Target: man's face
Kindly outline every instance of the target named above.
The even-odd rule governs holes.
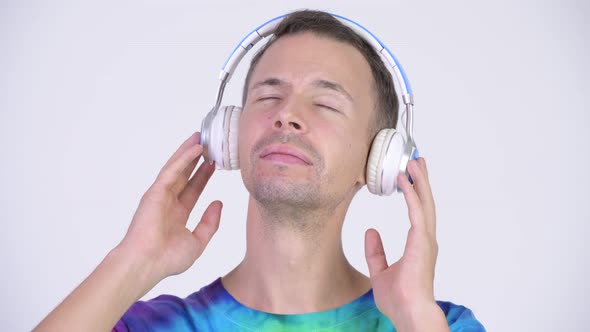
[[[282,37],[267,49],[251,75],[247,92],[247,100],[240,120],[239,139],[239,154],[242,177],[246,187],[257,201],[308,208],[317,208],[323,206],[335,206],[347,197],[352,197],[360,185],[364,184],[365,165],[370,144],[368,136],[369,123],[374,117],[374,101],[373,80],[369,65],[360,52],[350,45],[309,33]]]

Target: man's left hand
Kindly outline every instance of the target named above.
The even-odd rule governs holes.
[[[376,304],[379,310],[390,319],[398,331],[406,332],[411,331],[449,331],[446,319],[442,311],[435,301],[433,290],[433,286],[438,248],[436,237],[436,224],[435,207],[424,158],[420,157],[416,160],[411,160],[406,167],[413,181],[413,186],[409,181],[406,174],[398,175],[397,180],[406,200],[411,226],[408,233],[404,252],[401,258],[392,265],[388,265],[379,233],[374,229],[367,230],[365,237],[365,252]]]

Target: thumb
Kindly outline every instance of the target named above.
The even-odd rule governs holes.
[[[378,273],[386,269],[388,265],[384,251],[382,241],[380,236],[377,230],[373,229],[368,229],[365,234],[365,255],[367,263],[369,269],[370,277],[372,277]]]
[[[198,245],[198,256],[199,258],[210,240],[216,232],[218,230],[220,221],[222,207],[223,205],[221,201],[214,201],[208,206],[203,215],[200,221],[192,232],[193,235],[197,241]]]

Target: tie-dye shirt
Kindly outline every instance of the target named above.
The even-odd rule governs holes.
[[[212,283],[183,299],[170,295],[162,295],[148,301],[139,301],[130,307],[112,330],[118,332],[133,331],[297,331],[396,331],[390,320],[377,309],[371,290],[351,302],[337,308],[320,312],[300,314],[274,314],[251,309],[238,302],[223,286],[220,277]],[[451,331],[464,332],[479,332],[485,330],[468,308],[448,302],[437,301],[447,319]]]

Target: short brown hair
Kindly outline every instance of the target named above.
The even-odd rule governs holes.
[[[331,38],[351,45],[360,51],[369,64],[377,93],[377,101],[375,105],[377,111],[372,128],[368,131],[372,138],[382,128],[396,128],[398,116],[398,110],[399,104],[391,73],[386,67],[380,56],[368,41],[333,16],[325,12],[313,10],[300,10],[288,14],[278,25],[271,40],[262,47],[254,56],[251,61],[250,67],[247,73],[243,90],[242,102],[245,106],[250,77],[256,66],[268,48],[281,37],[307,32],[311,32],[317,35]]]

